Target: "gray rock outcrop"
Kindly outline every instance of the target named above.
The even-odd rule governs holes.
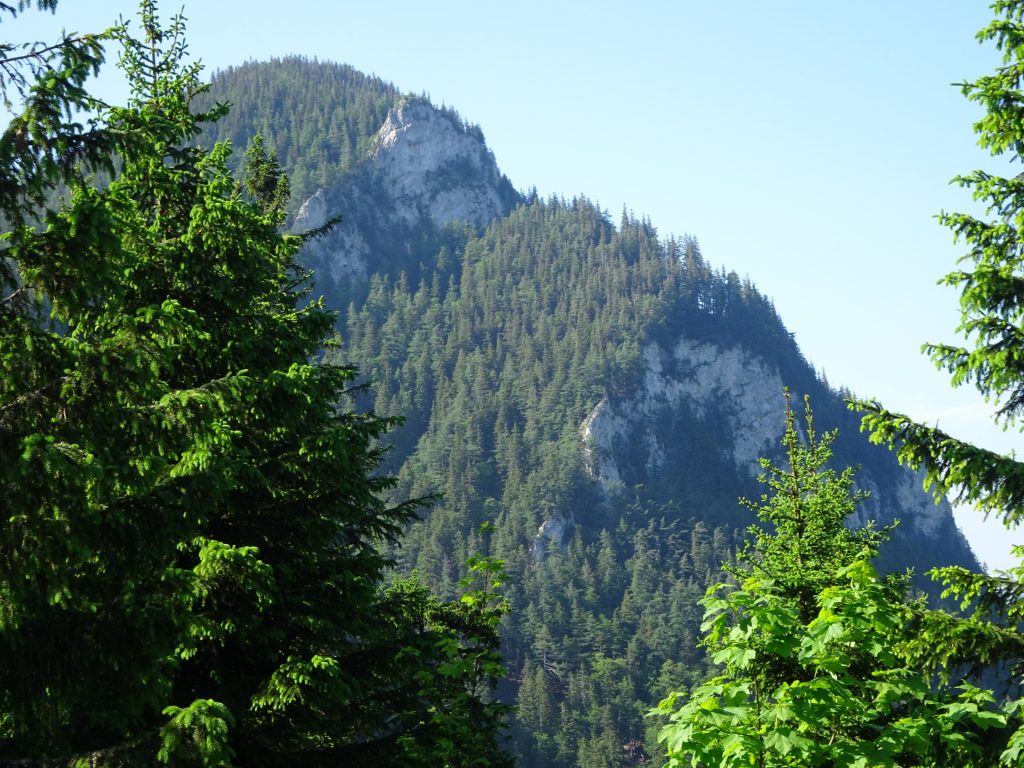
[[[509,212],[519,196],[500,171],[479,130],[464,125],[453,112],[436,108],[424,99],[407,98],[392,109],[375,136],[369,156],[354,168],[339,189],[320,190],[301,204],[293,225],[294,231],[306,231],[322,225],[329,217],[341,214],[342,220],[326,235],[304,245],[303,262],[315,271],[318,291],[329,294],[350,282],[365,283],[369,274],[387,269],[389,259],[399,259],[427,233],[456,222],[479,227]]]
[[[713,409],[718,420],[715,431],[720,458],[732,463],[739,474],[754,478],[761,473],[760,457],[778,454],[785,425],[780,372],[774,365],[743,347],[723,347],[682,337],[669,347],[652,341],[644,347],[641,384],[623,397],[603,398],[580,424],[582,448],[590,476],[608,495],[622,486],[627,475],[627,452],[634,466],[642,462],[644,478],[676,470],[667,464],[671,449],[659,424],[684,408],[698,421],[705,420]],[[954,536],[965,551],[969,548],[954,521],[951,504],[944,498],[937,503],[922,487],[922,476],[905,468],[895,470],[894,479],[883,480],[872,475],[870,468],[861,468],[856,475],[857,486],[869,492],[848,523],[859,528],[872,520],[883,526],[900,519],[899,537],[921,540]],[[677,442],[686,436],[675,434],[671,439]]]

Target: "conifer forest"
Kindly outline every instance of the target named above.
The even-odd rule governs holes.
[[[1,1],[0,88],[9,114],[0,145],[0,767],[29,768],[372,766],[575,768],[850,766],[1024,766],[1024,560],[1006,572],[986,573],[952,518],[950,498],[1017,527],[1024,517],[1024,465],[829,383],[806,359],[773,303],[752,280],[709,262],[695,235],[662,237],[648,217],[516,187],[500,170],[482,129],[454,110],[345,65],[294,55],[207,72],[189,56],[187,20],[143,0],[136,17],[106,31],[38,42],[18,37],[24,15],[60,12],[67,0]],[[943,281],[960,295],[960,343],[925,345],[939,377],[975,388],[993,402],[996,422],[1019,433],[1024,412],[1024,180],[985,170],[957,177],[984,212],[940,214],[964,253]],[[1024,157],[1024,1],[997,0],[978,40],[1003,56],[996,70],[960,87],[984,114],[974,128],[997,169]],[[117,70],[130,87],[123,104],[107,104],[89,90],[99,69]]]

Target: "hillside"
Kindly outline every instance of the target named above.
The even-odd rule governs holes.
[[[454,113],[341,65],[289,59],[241,66],[215,75],[210,98],[231,101],[234,113],[208,139],[230,137],[239,149],[258,130],[293,177],[295,228],[315,227],[337,212],[344,218],[331,235],[310,245],[305,258],[316,274],[315,290],[339,311],[340,360],[359,366],[369,384],[361,406],[406,420],[392,435],[388,469],[399,477],[398,497],[442,495],[409,530],[394,557],[440,595],[454,594],[465,557],[482,550],[506,560],[512,611],[503,634],[511,681],[505,694],[519,704],[513,735],[522,766],[660,766],[646,710],[662,696],[704,677],[707,663],[695,645],[701,611],[697,601],[735,550],[752,518],[738,498],[759,496],[757,457],[778,454],[784,421],[783,387],[812,398],[818,429],[840,429],[836,465],[859,465],[858,483],[873,494],[853,523],[903,521],[883,551],[883,566],[891,570],[946,564],[977,566],[945,503],[935,506],[888,451],[869,445],[837,392],[817,377],[772,306],[751,281],[709,265],[695,237],[661,238],[652,222],[625,212],[616,220],[587,199],[563,200],[518,193],[500,171],[479,130]]]

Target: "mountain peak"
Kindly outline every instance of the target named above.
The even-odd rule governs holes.
[[[259,71],[276,86],[239,136],[270,128],[267,145],[290,159],[300,209],[295,229],[312,229],[340,213],[342,220],[326,237],[308,243],[303,258],[316,275],[314,289],[339,315],[344,344],[332,360],[357,363],[372,384],[357,394],[359,406],[406,420],[392,435],[385,470],[395,475],[394,498],[440,497],[393,550],[397,572],[414,571],[440,595],[458,594],[458,564],[480,551],[504,560],[512,613],[504,630],[518,710],[512,731],[521,765],[542,768],[621,763],[646,731],[641,714],[669,691],[701,679],[710,662],[697,642],[702,612],[699,601],[737,551],[753,516],[738,498],[760,498],[759,456],[784,461],[785,387],[812,400],[816,425],[840,433],[832,448],[834,470],[860,465],[856,486],[870,493],[850,519],[853,525],[904,518],[879,558],[884,570],[923,572],[938,564],[975,565],[945,503],[937,505],[920,489],[921,479],[859,433],[859,419],[806,361],[770,300],[737,274],[709,266],[693,237],[660,239],[650,221],[625,213],[618,226],[588,199],[522,198],[500,172],[480,130],[452,111],[343,70],[320,70],[289,61],[280,73]],[[258,101],[240,76],[237,93],[216,94],[247,109]]]
[[[395,212],[406,225],[417,225],[424,216],[435,226],[440,227],[457,221],[475,226],[481,226],[506,213],[508,208],[502,193],[502,178],[493,155],[487,148],[480,130],[463,124],[454,111],[436,108],[423,98],[405,98],[391,110],[376,136],[375,149],[366,170],[394,204]]]
[[[454,110],[436,107],[423,97],[402,97],[390,110],[369,144],[369,153],[346,174],[342,182],[320,189],[301,204],[294,225],[296,231],[315,228],[339,212],[343,220],[326,237],[307,243],[303,258],[317,275],[317,286],[328,298],[347,297],[359,292],[372,272],[397,274],[399,270],[415,271],[420,265],[408,262],[408,254],[421,250],[425,233],[434,233],[453,223],[480,228],[507,214],[521,198],[500,170],[479,128],[464,123]]]

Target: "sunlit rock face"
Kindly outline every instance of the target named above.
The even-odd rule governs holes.
[[[763,472],[758,459],[765,456],[784,462],[781,440],[785,427],[783,379],[775,364],[742,346],[725,347],[683,336],[670,343],[649,342],[643,349],[642,369],[638,385],[625,394],[600,400],[580,425],[582,449],[590,477],[610,495],[627,483],[648,482],[662,473],[679,472],[673,448],[688,438],[684,431],[665,428],[666,423],[704,426],[711,419],[714,435],[715,460],[733,465],[737,475],[752,478]],[[937,503],[923,488],[921,474],[895,466],[895,457],[883,456],[885,468],[881,475],[871,465],[857,468],[856,486],[867,493],[848,522],[853,527],[861,527],[872,521],[881,526],[900,520],[896,536],[927,549],[929,541],[946,551],[952,545],[966,552],[969,547],[955,523],[950,503],[944,498]],[[698,470],[689,485],[703,481]],[[676,416],[682,411],[688,415],[682,422]]]
[[[568,534],[572,528],[573,520],[572,514],[564,515],[559,513],[545,521],[539,526],[530,550],[535,560],[542,561],[550,547],[561,548],[566,544]]]
[[[501,177],[494,158],[484,144],[480,134],[457,125],[454,117],[441,112],[423,100],[410,100],[391,110],[377,135],[376,146],[368,170],[394,205],[394,214],[407,225],[416,225],[425,217],[437,227],[456,221],[480,226],[503,214],[505,209],[499,189]]]
[[[729,429],[723,434],[720,449],[743,472],[755,477],[760,471],[759,459],[777,444],[784,428],[783,385],[778,369],[740,347],[722,348],[713,344],[697,342],[683,337],[669,348],[653,342],[645,346],[642,382],[635,392],[613,402],[605,397],[584,420],[581,430],[592,477],[606,487],[622,482],[623,473],[616,461],[617,450],[628,442],[635,451],[640,444],[646,466],[651,472],[665,469],[667,449],[654,426],[666,413],[686,407],[699,419],[705,418],[712,407],[724,413]]]
[[[348,282],[365,283],[369,274],[387,267],[387,260],[398,258],[427,233],[457,222],[479,228],[508,212],[518,197],[500,171],[479,130],[463,125],[454,113],[436,108],[423,99],[407,99],[391,110],[372,142],[372,149],[336,189],[322,189],[301,204],[293,225],[294,232],[307,231],[323,225],[331,217],[341,215],[341,221],[325,236],[306,243],[302,260],[315,271],[318,289],[329,293]]]
[[[315,269],[318,282],[322,284],[338,285],[349,281],[366,282],[367,276],[369,246],[359,229],[339,224],[326,236],[308,241],[304,247],[303,257],[307,264]],[[328,205],[328,195],[322,188],[301,204],[295,220],[295,229],[299,231],[311,231],[323,226],[332,215]]]

